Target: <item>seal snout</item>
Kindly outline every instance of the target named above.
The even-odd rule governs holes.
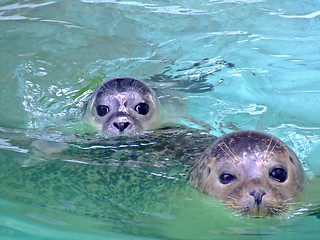
[[[253,196],[255,204],[258,208],[260,207],[262,203],[262,200],[263,196],[267,193],[262,189],[255,189],[251,191],[250,194],[252,196]]]
[[[265,216],[269,214],[267,208],[266,210],[268,200],[264,200],[263,198],[266,194],[266,193],[263,189],[257,188],[255,188],[249,192],[249,195],[253,197],[252,206],[250,203],[249,209],[250,209],[248,213],[249,215],[258,216]]]
[[[117,127],[115,128],[119,129],[120,132],[123,132],[128,126],[129,128],[130,122],[126,121],[127,122],[115,122],[113,123],[114,127]]]

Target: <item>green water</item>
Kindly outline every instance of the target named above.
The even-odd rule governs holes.
[[[320,239],[320,126],[320,82],[320,1],[278,1],[242,0],[184,1],[115,1],[111,0],[53,1],[0,1],[0,239],[282,239]],[[300,158],[309,178],[307,189],[299,195],[290,211],[282,216],[270,218],[251,218],[239,215],[226,208],[223,203],[192,188],[187,181],[188,168],[196,156],[218,136],[239,129],[258,129],[274,134],[290,145]],[[83,107],[90,94],[105,79],[125,76],[139,78],[151,85],[162,99],[169,95],[183,97],[188,108],[187,114],[213,126],[209,135],[189,129],[124,138],[103,138],[82,120]],[[69,149],[61,153],[48,154],[38,151],[34,144],[38,141],[51,141],[61,147],[68,145]]]

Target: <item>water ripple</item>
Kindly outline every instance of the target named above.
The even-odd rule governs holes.
[[[278,16],[285,18],[290,18],[305,19],[309,19],[314,18],[320,16],[320,11],[315,11],[317,12],[313,12],[305,15],[285,15],[281,14]]]
[[[81,2],[86,3],[93,3],[91,4],[98,3],[111,3],[123,5],[133,6],[144,7],[151,6],[155,6],[154,4],[140,3],[141,2],[131,1],[126,1],[110,0],[81,0]]]
[[[1,7],[0,6],[0,11],[13,10],[21,9],[26,8],[32,8],[30,9],[41,7],[50,5],[56,3],[55,1],[51,1],[51,2],[42,3],[38,4],[22,4],[18,3],[14,4]]]

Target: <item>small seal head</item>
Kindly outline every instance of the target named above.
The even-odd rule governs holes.
[[[283,142],[279,139],[266,133],[257,131],[238,131],[226,135],[218,139],[204,151],[204,153],[195,161],[191,167],[189,175],[189,179],[192,185],[199,190],[222,199],[229,206],[233,209],[246,215],[259,216],[269,216],[278,215],[288,210],[291,199],[304,189],[306,181],[305,173],[299,160],[295,153]]]
[[[135,134],[143,131],[152,129],[156,127],[160,120],[161,114],[160,104],[153,90],[140,80],[131,78],[116,78],[105,82],[96,90],[87,105],[86,112],[86,117],[90,124],[101,130],[103,134],[108,135],[131,134]]]

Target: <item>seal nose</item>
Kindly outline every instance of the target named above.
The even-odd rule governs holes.
[[[254,189],[256,190],[252,190],[250,193],[250,195],[254,197],[255,204],[258,206],[260,206],[261,205],[263,196],[266,194],[264,190],[260,189]]]
[[[118,129],[119,129],[120,132],[124,131],[124,129],[125,129],[131,124],[128,122],[114,122],[113,125]]]

